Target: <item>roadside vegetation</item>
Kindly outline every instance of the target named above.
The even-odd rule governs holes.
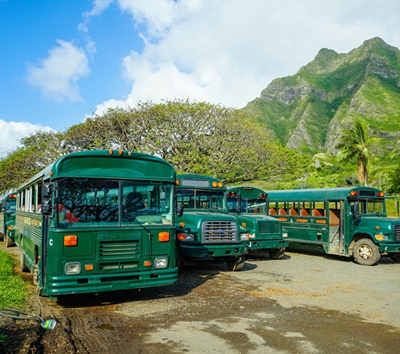
[[[0,250],[0,308],[15,309],[23,310],[26,309],[27,302],[28,296],[28,291],[25,284],[24,280],[14,273],[13,269],[15,265],[14,260],[9,253]]]

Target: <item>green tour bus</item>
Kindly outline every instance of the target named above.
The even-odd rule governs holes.
[[[172,284],[177,281],[178,269],[175,265],[175,242],[176,228],[174,222],[175,211],[174,194],[176,174],[172,165],[160,158],[141,153],[121,150],[94,150],[73,153],[65,155],[27,181],[18,188],[15,234],[15,241],[20,250],[20,265],[22,270],[33,272],[33,281],[39,294],[53,298],[62,295],[142,288]]]
[[[287,231],[290,244],[305,244],[322,246],[326,253],[340,256],[353,257],[356,262],[362,265],[374,265],[380,260],[381,256],[389,256],[396,262],[400,262],[400,219],[387,218],[384,192],[375,188],[359,186],[350,187],[318,189],[304,189],[268,191],[268,214],[283,222],[283,228]]]
[[[178,265],[192,265],[204,260],[212,260],[218,262],[226,262],[228,269],[232,271],[237,271],[243,268],[245,261],[245,255],[248,250],[248,239],[249,235],[238,223],[235,217],[227,214],[226,201],[226,186],[218,179],[211,177],[192,174],[177,175],[176,197],[179,210],[184,209],[182,215],[175,218],[177,229],[177,245]]]
[[[0,199],[1,203],[0,218],[0,241],[6,241],[6,247],[11,247],[14,243],[14,234],[15,218],[17,194],[14,192],[10,192],[12,193],[7,193]]]
[[[287,237],[287,233],[282,231],[282,226],[280,221],[272,217],[267,215],[267,194],[262,190],[258,188],[247,186],[228,187],[227,194],[227,198],[228,212],[235,216],[242,227],[246,228],[250,235],[249,242],[249,253],[268,253],[272,259],[282,259],[285,253],[285,249],[288,245]]]

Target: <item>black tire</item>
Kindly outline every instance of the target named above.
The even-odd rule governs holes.
[[[396,253],[394,254],[390,254],[389,257],[396,263],[400,263],[400,253]]]
[[[226,262],[227,266],[230,271],[240,271],[243,267],[245,263],[245,255],[241,255],[241,256],[231,258]]]
[[[353,249],[353,255],[354,259],[358,264],[363,265],[371,266],[375,264],[379,261],[381,256],[378,247],[374,244],[372,240],[364,238],[356,241]]]
[[[269,252],[270,258],[273,259],[277,260],[278,259],[282,259],[284,257],[285,253],[285,248],[280,248]]]
[[[5,240],[6,246],[7,248],[13,246],[14,244],[14,243],[13,239],[8,236],[8,232],[6,232]]]
[[[26,258],[24,253],[23,252],[23,239],[21,239],[20,250],[20,268],[22,272],[28,272],[29,269],[28,268],[26,264]]]

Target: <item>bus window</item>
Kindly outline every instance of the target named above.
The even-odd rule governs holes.
[[[325,203],[323,202],[314,202],[316,203],[312,203],[312,216],[322,217],[325,216]]]
[[[311,206],[309,202],[302,202],[300,206],[300,215],[303,216],[310,216],[310,212]]]

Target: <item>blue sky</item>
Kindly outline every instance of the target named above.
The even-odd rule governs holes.
[[[321,48],[329,48],[341,53],[348,52],[372,37],[380,37],[389,44],[400,48],[400,2],[389,0],[338,0],[334,1],[310,0],[303,2],[296,0],[273,1],[269,0],[94,0],[0,0],[0,157],[18,145],[20,138],[39,130],[63,131],[94,113],[101,114],[107,107],[134,106],[140,101],[159,102],[164,99],[186,98],[240,108],[260,95],[261,91],[275,78],[292,75],[313,59]]]

